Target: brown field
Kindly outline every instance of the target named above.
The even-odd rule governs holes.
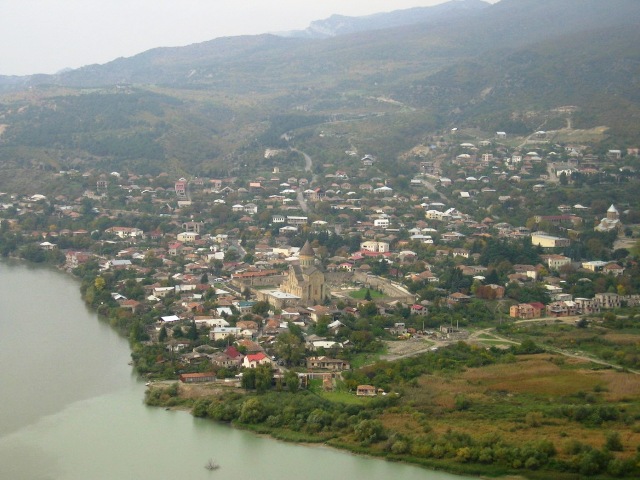
[[[607,333],[604,337],[605,340],[614,343],[622,345],[634,345],[632,344],[640,345],[640,336],[634,334],[612,333]]]
[[[232,391],[240,393],[244,393],[244,390],[228,385],[217,383],[207,383],[189,384],[179,383],[179,393],[181,398],[190,399],[197,399],[207,397],[217,396],[227,392]]]
[[[551,413],[562,405],[585,405],[593,401],[603,405],[617,405],[621,412],[621,417],[636,418],[640,411],[636,399],[640,398],[640,375],[612,370],[592,370],[592,363],[583,360],[547,354],[520,356],[517,362],[469,369],[459,374],[443,374],[424,376],[419,381],[419,388],[407,392],[403,401],[425,414],[422,418],[405,413],[387,412],[382,419],[385,427],[409,435],[419,435],[425,430],[424,423],[428,424],[427,429],[440,436],[450,430],[465,433],[477,439],[489,434],[497,434],[508,443],[519,444],[547,439],[553,442],[561,457],[567,443],[572,439],[600,448],[604,445],[608,432],[619,431],[625,449],[623,456],[635,455],[635,447],[640,444],[640,429],[636,420],[606,422],[600,427],[585,425]],[[456,395],[463,395],[472,404],[469,410],[459,411],[454,408]],[[532,425],[527,419],[528,412],[535,412],[541,420],[539,425]],[[596,400],[582,400],[584,395],[592,395]]]

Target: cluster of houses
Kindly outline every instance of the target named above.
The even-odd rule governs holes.
[[[478,264],[479,254],[470,247],[477,240],[530,238],[533,245],[543,248],[546,271],[577,269],[614,276],[624,276],[624,267],[617,263],[594,260],[578,264],[560,253],[572,240],[556,233],[593,224],[596,231],[622,231],[618,209],[613,204],[602,219],[594,218],[588,207],[566,207],[557,215],[536,215],[533,223],[553,229],[553,234],[463,212],[474,196],[487,195],[499,204],[513,198],[512,193],[499,191],[532,175],[539,163],[561,156],[569,161],[582,155],[579,149],[555,154],[508,152],[488,141],[477,146],[466,142],[452,149],[452,164],[465,174],[452,179],[441,175],[442,164],[428,159],[417,163],[420,171],[405,189],[398,189],[376,169],[379,159],[367,154],[350,168],[336,168],[315,179],[274,172],[253,178],[189,179],[115,174],[87,173],[87,191],[78,198],[2,194],[0,210],[10,227],[20,232],[22,218],[50,210],[61,226],[21,232],[49,253],[63,245],[85,245],[85,248],[64,248],[65,266],[71,270],[95,260],[103,272],[126,269],[138,279],[145,295],[127,299],[125,289],[112,292],[113,301],[134,314],[151,310],[171,297],[172,315],[161,315],[151,334],[156,339],[160,329],[194,321],[198,328],[208,328],[211,343],[233,338],[246,354],[233,345],[221,351],[189,351],[190,343],[182,338],[170,339],[167,346],[184,356],[184,362],[208,361],[218,366],[250,368],[273,361],[258,338],[272,342],[292,321],[304,328],[325,316],[332,317],[331,329],[340,329],[339,313],[357,314],[357,303],[339,295],[345,284],[366,285],[385,294],[377,303],[403,303],[414,316],[427,316],[429,303],[409,292],[404,283],[439,284],[440,263],[453,261],[461,271],[479,283],[475,298],[503,299],[506,286],[485,283],[488,266]],[[552,304],[532,303],[511,305],[511,318],[576,315],[640,303],[640,296],[599,293],[592,299],[568,298],[560,285],[548,284]],[[329,257],[323,244],[294,246],[300,234],[338,235],[345,239],[359,238],[358,248],[343,247]],[[541,266],[513,265],[508,281],[522,284],[541,281]],[[348,362],[322,355],[307,358],[307,368],[334,371],[350,368]],[[312,352],[337,352],[346,345],[329,339],[308,337],[307,349]],[[147,231],[135,221],[143,204],[165,223]],[[468,291],[450,291],[446,301],[451,305],[467,302],[475,297]],[[269,316],[254,315],[253,306],[261,300],[271,305]],[[383,275],[372,275],[372,265],[383,264]],[[215,294],[215,309],[208,306],[206,297]],[[205,381],[206,376],[192,376],[183,381]],[[346,306],[336,309],[335,299],[345,300]],[[269,150],[269,158],[278,158],[279,152]],[[419,256],[427,248],[429,261]],[[111,206],[111,199],[118,197],[117,207]],[[545,172],[538,181],[550,180]],[[60,175],[63,182],[71,171]]]

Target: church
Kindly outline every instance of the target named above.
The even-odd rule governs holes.
[[[325,282],[325,278],[324,274],[319,268],[315,266],[315,252],[307,240],[299,253],[299,264],[289,266],[288,275],[280,287],[280,291],[299,297],[299,303],[303,305],[311,305],[322,304],[329,295]]]
[[[602,218],[600,222],[594,229],[595,231],[604,232],[609,232],[615,230],[619,232],[623,230],[623,225],[619,218],[619,213],[615,206],[612,204],[607,211],[606,217]]]

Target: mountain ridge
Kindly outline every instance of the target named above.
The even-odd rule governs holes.
[[[357,17],[338,15],[333,15],[325,19],[313,21],[306,29],[283,32],[274,32],[277,36],[320,39],[333,37],[370,30],[377,30],[411,25],[419,23],[439,22],[447,21],[466,14],[473,14],[490,5],[490,4],[482,0],[451,0],[444,3],[428,7],[418,7]]]
[[[637,20],[640,16],[640,2],[629,0],[565,0],[505,0],[443,24],[436,22],[346,34],[324,39],[278,37],[274,34],[220,38],[186,47],[156,48],[135,56],[54,75],[3,78],[7,90],[27,92],[0,99],[0,123],[7,125],[0,141],[0,160],[20,163],[43,157],[56,164],[64,155],[117,168],[154,162],[154,171],[179,162],[204,174],[222,168],[237,157],[258,159],[265,148],[280,144],[283,133],[298,133],[297,141],[313,142],[313,130],[336,119],[348,126],[349,136],[394,159],[423,140],[425,133],[465,125],[489,131],[523,132],[546,121],[561,122],[548,112],[561,105],[575,104],[574,124],[586,128],[607,124],[610,143],[632,146],[640,118]],[[337,142],[321,152],[327,163],[350,147]],[[119,105],[124,113],[114,111],[109,104]]]

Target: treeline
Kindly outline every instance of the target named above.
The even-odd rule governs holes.
[[[529,341],[507,350],[477,348],[461,343],[427,354],[395,362],[380,362],[354,372],[345,372],[344,388],[352,390],[359,384],[372,384],[387,391],[387,395],[354,402],[331,401],[311,391],[298,389],[295,374],[269,382],[266,369],[254,372],[252,380],[242,384],[247,389],[257,389],[258,395],[231,392],[215,397],[200,398],[192,404],[194,416],[226,422],[289,441],[323,442],[357,452],[461,472],[502,475],[524,471],[539,471],[548,478],[556,474],[567,473],[589,476],[598,475],[633,478],[638,472],[637,457],[617,457],[614,453],[623,450],[621,438],[616,432],[609,433],[603,448],[596,448],[571,439],[560,449],[551,441],[541,438],[515,444],[496,432],[470,434],[451,428],[437,433],[430,423],[433,413],[429,408],[423,409],[411,399],[418,378],[430,374],[459,372],[465,369],[503,362],[514,362],[516,355],[536,353],[541,349]],[[590,425],[619,420],[621,414],[618,407],[609,405],[565,405],[548,414]],[[175,405],[183,402],[177,389],[153,389],[147,393],[147,403],[154,405]],[[476,415],[472,401],[459,393],[456,397],[451,414],[464,415],[467,410]],[[525,410],[519,413],[529,428],[538,428],[545,419],[544,414]],[[401,418],[405,427],[400,427],[396,418]]]

